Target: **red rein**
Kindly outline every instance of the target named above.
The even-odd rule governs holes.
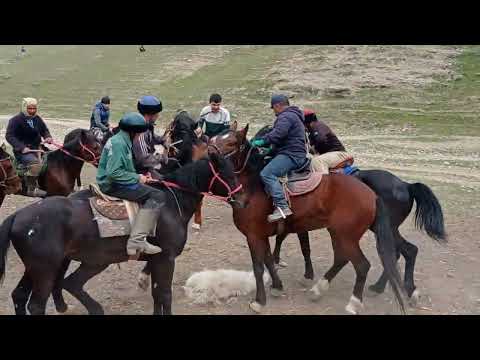
[[[201,192],[202,195],[212,197],[222,201],[228,202],[233,198],[231,197],[242,189],[242,184],[239,184],[236,188],[232,190],[228,183],[223,180],[218,172],[216,171],[211,162],[208,163],[213,174],[213,176],[210,182],[208,192]],[[215,180],[217,180],[226,188],[228,192],[228,196],[224,197],[222,196],[214,195],[211,191]],[[191,192],[191,191],[182,187],[175,183],[166,181],[161,181],[161,183],[167,187],[180,189],[186,191]]]
[[[80,145],[82,149],[86,151],[92,156],[93,160],[86,160],[82,158],[72,154],[68,151],[64,149],[63,144],[56,143],[52,141],[51,144],[58,148],[61,151],[67,155],[78,160],[91,164],[98,167],[98,163],[99,157],[95,155],[93,151],[83,144],[81,140],[80,141]]]

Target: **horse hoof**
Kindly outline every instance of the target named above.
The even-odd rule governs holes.
[[[68,311],[68,305],[66,303],[62,303],[64,304],[61,304],[57,306],[55,306],[56,310],[57,313],[59,314],[63,314]]]
[[[270,290],[270,293],[272,297],[276,297],[277,298],[283,296],[284,292],[283,290],[277,289],[272,287]]]
[[[148,275],[143,272],[141,272],[138,278],[138,285],[140,289],[146,292],[148,290],[150,283],[150,276]]]
[[[301,285],[306,288],[311,288],[313,287],[315,283],[314,279],[309,279],[304,277],[299,280],[300,285]]]
[[[202,230],[201,229],[201,225],[194,222],[192,224],[192,228],[198,231]]]
[[[251,310],[258,314],[261,314],[263,310],[264,306],[255,301],[249,303],[249,306]]]
[[[420,292],[416,289],[415,289],[408,301],[410,306],[413,308],[417,307],[420,299]]]
[[[366,293],[367,297],[373,298],[378,296],[384,292],[379,290],[373,285],[372,285],[368,287]]]
[[[329,283],[327,279],[322,278],[311,288],[309,292],[309,296],[311,301],[317,301],[328,291],[329,287]]]
[[[359,299],[352,295],[349,302],[346,307],[345,309],[349,314],[356,315],[360,314],[363,310],[363,305],[361,301]]]
[[[287,264],[284,260],[280,260],[278,264],[276,264],[278,268],[287,268],[288,266],[288,262]]]
[[[64,304],[67,306],[65,308],[57,309],[56,310],[56,314],[59,315],[67,315],[75,310],[75,306],[71,305]],[[65,310],[63,311],[58,311],[60,310]]]

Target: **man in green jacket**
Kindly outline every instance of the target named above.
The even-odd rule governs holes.
[[[129,256],[142,252],[148,254],[160,253],[162,249],[147,242],[147,237],[154,229],[161,209],[165,204],[166,198],[163,192],[145,184],[154,180],[148,175],[136,174],[132,153],[132,139],[137,135],[147,130],[147,124],[143,116],[138,113],[126,113],[119,122],[120,132],[109,139],[105,145],[100,160],[96,179],[101,191],[108,195],[130,201],[139,202],[141,206],[131,232],[127,245],[127,252]]]

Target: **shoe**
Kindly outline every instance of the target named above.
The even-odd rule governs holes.
[[[268,222],[272,223],[277,221],[280,220],[284,219],[289,216],[293,214],[293,213],[289,207],[283,208],[277,207],[274,212],[270,215],[268,217]]]
[[[156,254],[162,252],[161,248],[147,242],[147,237],[155,228],[158,217],[158,210],[152,209],[140,208],[127,243],[127,254],[132,257],[138,253],[144,253],[150,255]]]

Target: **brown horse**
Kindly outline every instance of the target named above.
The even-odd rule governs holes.
[[[15,168],[13,164],[13,160],[9,154],[7,153],[2,145],[0,148],[0,207],[3,202],[6,195],[19,193],[22,187],[21,180],[18,176]]]
[[[325,175],[317,188],[309,193],[291,198],[291,205],[294,214],[284,221],[274,224],[267,223],[267,215],[273,211],[273,204],[263,189],[263,185],[259,175],[264,166],[264,160],[258,149],[252,148],[247,139],[248,125],[245,129],[238,131],[230,131],[223,135],[212,138],[209,145],[214,147],[233,161],[239,180],[246,192],[248,199],[246,209],[233,209],[233,217],[236,227],[246,236],[252,259],[257,288],[255,302],[250,303],[251,309],[259,313],[266,304],[266,294],[263,280],[264,264],[272,277],[272,286],[276,294],[284,288],[275,268],[269,242],[269,236],[291,233],[298,233],[327,228],[331,236],[334,253],[334,264],[310,291],[314,298],[320,298],[328,289],[331,282],[338,273],[348,262],[352,262],[357,274],[352,296],[346,307],[347,313],[358,314],[364,308],[362,303],[364,287],[370,265],[359,246],[360,239],[369,229],[375,232],[378,253],[402,312],[405,313],[404,300],[405,291],[396,264],[395,239],[392,232],[388,214],[382,200],[367,186],[351,176],[337,175]]]

